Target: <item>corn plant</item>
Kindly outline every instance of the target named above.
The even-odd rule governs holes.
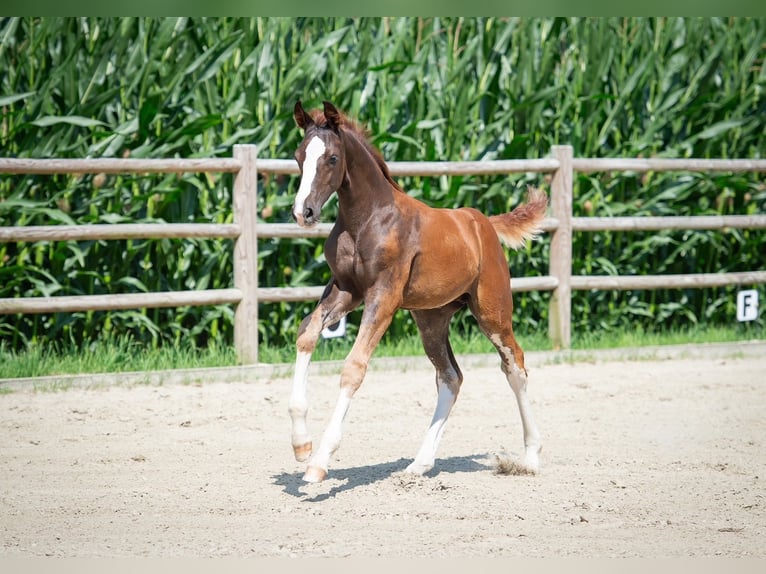
[[[290,117],[296,98],[313,107],[328,98],[367,125],[372,139],[389,160],[470,160],[544,157],[554,144],[571,144],[577,157],[763,157],[766,120],[765,20],[756,18],[125,18],[29,18],[0,19],[0,155],[15,157],[229,157],[234,143],[256,143],[263,157],[290,158],[301,136]],[[0,244],[0,297],[108,293],[229,287],[232,279],[231,243],[223,239]],[[0,176],[0,225],[133,222],[230,222],[231,176],[200,175],[94,176]],[[595,173],[575,177],[574,215],[679,215],[764,213],[766,189],[758,174]],[[766,266],[762,231],[674,232],[581,233],[574,236],[574,274],[649,274],[755,270]],[[129,336],[150,345],[177,343],[202,346],[232,339],[232,309],[227,306],[0,317],[0,338],[13,349],[35,343]],[[700,323],[729,323],[733,314],[733,289],[576,292],[573,299],[574,334],[632,325],[644,329]],[[527,185],[547,185],[543,175],[402,178],[408,192],[437,207],[474,206],[488,214],[508,210],[521,200]],[[320,240],[261,240],[258,284],[266,286],[325,284],[329,277]],[[291,344],[300,321],[312,303],[262,305],[260,331],[264,344]],[[259,220],[288,221],[297,178],[265,175],[259,181]],[[548,295],[534,292],[515,295],[517,329],[522,333],[546,328]],[[548,243],[545,239],[509,256],[513,276],[547,275]],[[400,313],[390,330],[392,336],[416,331],[408,314]],[[474,327],[469,317],[457,316],[456,329],[470,333]],[[323,217],[334,218],[332,202]]]

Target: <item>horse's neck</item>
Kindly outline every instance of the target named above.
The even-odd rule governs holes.
[[[345,227],[354,235],[366,225],[379,211],[394,203],[394,194],[395,190],[382,172],[375,159],[355,135],[347,134],[344,138],[347,172],[347,178],[338,194],[340,216]]]

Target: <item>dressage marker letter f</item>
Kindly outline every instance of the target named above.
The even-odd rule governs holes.
[[[757,290],[744,290],[737,293],[737,320],[741,322],[756,320],[758,317],[758,296],[759,294]]]

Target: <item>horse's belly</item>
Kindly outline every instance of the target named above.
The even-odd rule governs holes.
[[[454,259],[436,264],[421,263],[415,262],[410,278],[406,286],[403,298],[403,307],[407,309],[429,309],[443,306],[457,299],[471,290],[477,276],[477,266],[473,265],[471,261]]]

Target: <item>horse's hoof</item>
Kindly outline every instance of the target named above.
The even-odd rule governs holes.
[[[540,466],[539,458],[539,454],[542,449],[542,446],[535,446],[527,447],[525,452],[524,465],[532,474],[538,474]]]
[[[314,466],[309,466],[306,471],[303,477],[303,482],[313,483],[317,483],[321,482],[326,478],[327,474],[327,470]]]
[[[421,476],[428,472],[433,468],[434,464],[421,464],[414,462],[407,466],[404,472],[408,474],[414,475]]]
[[[293,446],[294,454],[296,461],[300,462],[304,462],[308,460],[312,452],[313,447],[311,441],[310,441],[301,445]]]

